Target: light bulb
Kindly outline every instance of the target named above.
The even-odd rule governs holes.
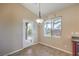
[[[37,23],[43,23],[44,20],[39,18],[39,19],[36,20]]]

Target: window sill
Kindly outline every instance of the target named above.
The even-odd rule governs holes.
[[[53,38],[61,38],[61,36],[58,36],[54,35]]]
[[[60,36],[53,35],[53,36],[46,35],[43,36],[45,37],[52,38],[50,37],[54,38],[58,38],[58,39],[62,37]]]

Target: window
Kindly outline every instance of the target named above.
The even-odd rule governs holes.
[[[51,34],[52,28],[51,26],[53,26],[53,21],[49,20],[48,20],[44,22],[44,36],[50,37],[52,33]]]
[[[44,22],[44,36],[48,37],[55,36],[60,36],[61,34],[61,17],[56,17],[56,18],[48,20]]]
[[[28,23],[27,33],[29,37],[32,36],[32,24],[30,23]]]
[[[61,34],[61,17],[56,17],[53,21],[53,26],[54,24],[53,29],[53,36],[60,36]]]
[[[31,38],[32,36],[32,24],[28,22],[26,22],[26,40]]]

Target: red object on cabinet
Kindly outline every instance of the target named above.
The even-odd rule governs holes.
[[[72,41],[72,43],[73,49],[72,47],[73,51],[73,56],[76,56],[77,52],[76,54],[76,42],[74,41]]]
[[[72,41],[73,45],[73,56],[79,56],[79,41]]]

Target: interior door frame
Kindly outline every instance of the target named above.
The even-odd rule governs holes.
[[[25,28],[26,30],[25,25],[26,27],[25,23],[28,22],[33,23],[33,21],[29,20],[23,20],[23,48],[30,46],[34,43],[32,42],[26,46],[24,45],[25,35]],[[27,40],[26,39],[26,41],[27,41]]]

